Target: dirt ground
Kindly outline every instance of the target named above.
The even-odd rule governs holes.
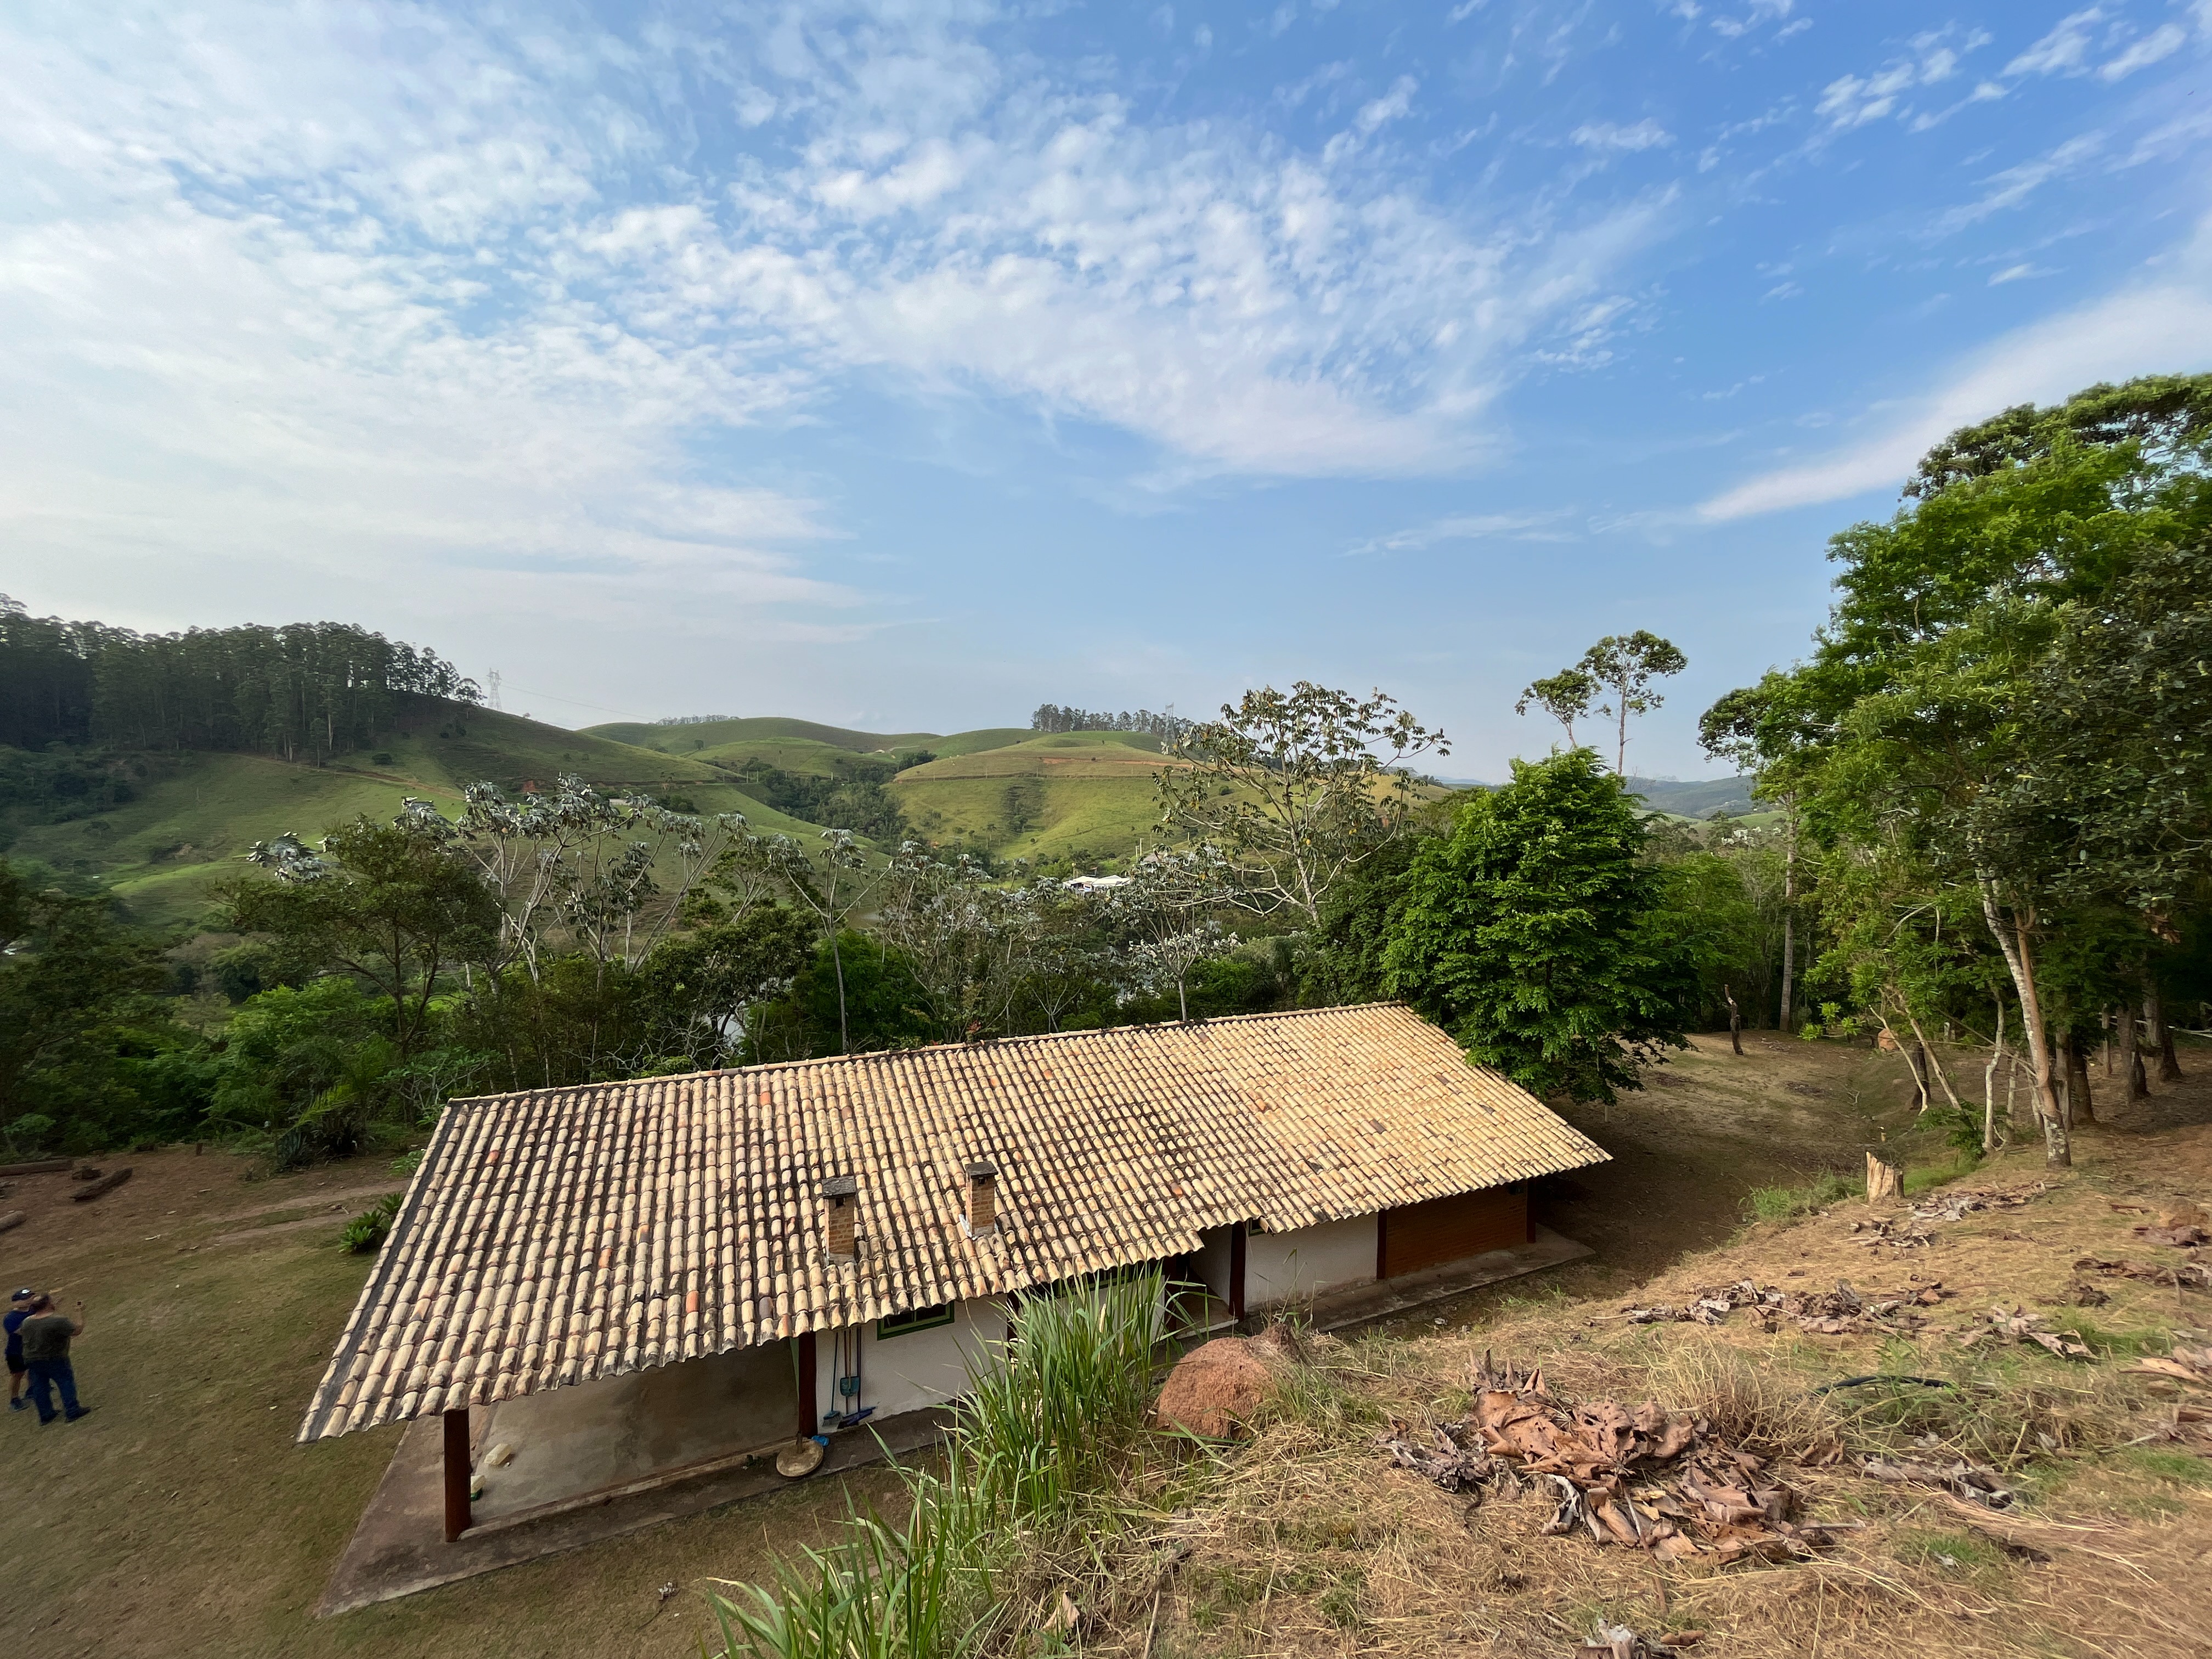
[[[74,1205],[65,1176],[7,1178],[0,1210],[26,1209],[28,1224],[0,1237],[0,1278],[86,1300],[90,1323],[75,1353],[87,1420],[42,1428],[27,1411],[0,1421],[10,1500],[0,1509],[0,1649],[58,1656],[144,1651],[228,1656],[694,1655],[708,1628],[699,1590],[709,1579],[757,1577],[773,1551],[828,1535],[848,1499],[884,1489],[882,1473],[816,1485],[327,1621],[310,1617],[328,1573],[397,1443],[392,1428],[301,1448],[292,1443],[300,1415],[368,1269],[336,1243],[343,1220],[400,1183],[381,1163],[367,1161],[258,1181],[240,1160],[185,1149],[133,1156],[134,1179],[95,1203]],[[1616,1158],[1546,1198],[1545,1219],[1597,1249],[1595,1259],[1437,1310],[1454,1327],[1493,1323],[1591,1297],[1594,1306],[1735,1236],[1752,1188],[1795,1183],[1825,1168],[1856,1169],[1869,1143],[1940,1156],[1908,1137],[1911,1105],[1899,1062],[1866,1049],[1755,1034],[1743,1060],[1708,1038],[1665,1070],[1666,1082],[1614,1106],[1573,1114]],[[1177,1652],[1243,1651],[1200,1640],[1195,1626],[1176,1638]],[[2158,1103],[2167,1117],[2212,1116],[2191,1097]]]
[[[1666,1252],[1707,1224],[1669,1222],[1680,1202],[1627,1182],[1574,1196],[1593,1242],[1631,1237],[1658,1272],[1640,1282],[1605,1256],[1579,1268],[1587,1297],[1522,1293],[1487,1309],[1455,1308],[1448,1329],[1322,1343],[1279,1418],[1235,1457],[1180,1531],[1195,1544],[1155,1616],[1093,1632],[1087,1651],[1120,1656],[1570,1655],[1599,1626],[1698,1635],[1695,1655],[1886,1659],[1899,1653],[2133,1659],[2212,1654],[2212,1438],[2180,1413],[2212,1410],[2212,1393],[2143,1373],[2142,1362],[2212,1340],[2212,1293],[2083,1268],[2083,1260],[2178,1266],[2190,1255],[2137,1232],[2190,1202],[2212,1209],[2212,1053],[2186,1054],[2191,1079],[2076,1133],[2074,1168],[2051,1171],[2031,1143],[1907,1201],[1997,1194],[1992,1206],[1893,1231],[1928,1235],[1903,1247],[1881,1242],[1878,1224],[1905,1208],[1849,1197],[1798,1218],[1729,1228],[1711,1249]],[[1777,1479],[1798,1490],[1805,1515],[1853,1526],[1807,1560],[1717,1567],[1543,1534],[1555,1493],[1449,1495],[1382,1455],[1377,1439],[1394,1419],[1413,1441],[1466,1411],[1478,1368],[1487,1356],[1541,1369],[1564,1400],[1659,1402],[1729,1422],[1738,1444],[1771,1433]],[[1897,1147],[1911,1108],[1878,1056],[1836,1049],[1758,1053],[1740,1066],[1709,1041],[1688,1066],[1664,1152],[1645,1119],[1610,1143],[1656,1171],[1693,1173],[1725,1143],[1699,1116],[1730,1102],[1777,1145],[1741,1149],[1750,1170],[1814,1170],[1858,1150],[1854,1132]],[[1850,1282],[1867,1296],[1929,1293],[1919,1330],[1821,1334],[1737,1310],[1718,1324],[1631,1322],[1625,1304],[1675,1305],[1744,1279],[1797,1292]],[[1856,1458],[1870,1445],[1946,1465],[1965,1450],[2003,1469],[2016,1501],[1994,1510],[1931,1489],[1869,1480]],[[2035,1320],[2085,1351],[2063,1357],[1994,1331],[1990,1310]],[[1820,1395],[1817,1388],[1874,1373],[1949,1381]]]

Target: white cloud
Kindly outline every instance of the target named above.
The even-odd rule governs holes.
[[[2159,62],[2179,49],[2186,40],[2185,32],[2178,26],[2168,22],[2136,41],[2097,70],[2100,79],[2114,82],[2137,70]]]
[[[1986,83],[1947,107],[1933,112],[1920,112],[1908,96],[1915,88],[1936,86],[1956,77],[1965,56],[1988,44],[1991,37],[1979,30],[1962,33],[1948,27],[1916,35],[1909,41],[1910,52],[1867,75],[1845,74],[1826,85],[1815,112],[1826,120],[1827,134],[1839,133],[1892,115],[1910,122],[1912,131],[1925,131],[1970,103],[2003,94],[2002,88]]]
[[[1418,82],[1409,75],[1398,78],[1388,94],[1364,105],[1358,112],[1355,125],[1363,134],[1370,134],[1389,121],[1401,118],[1408,112]]]
[[[1570,134],[1571,142],[1588,149],[1632,152],[1671,146],[1674,137],[1656,121],[1647,118],[1628,126],[1608,123],[1584,123]]]
[[[1988,285],[1993,287],[2027,279],[2045,276],[2055,274],[2053,270],[2035,265],[2033,262],[2022,262],[2008,266],[1994,273],[1988,280]]]
[[[2100,7],[2093,6],[2068,15],[2044,36],[2007,64],[2004,73],[2009,76],[2041,75],[2076,72],[2084,67],[2092,49],[2092,30],[2107,15]]]
[[[1949,210],[1937,218],[1936,228],[1941,234],[1953,233],[1998,212],[2021,205],[2046,182],[2067,175],[2103,151],[2106,140],[2102,131],[2092,131],[2070,137],[2044,155],[2000,171],[1979,181],[1989,188],[1976,200]]]
[[[1346,557],[1424,550],[1442,543],[1498,539],[1553,543],[1576,540],[1576,532],[1565,526],[1571,509],[1558,509],[1539,513],[1509,513],[1449,516],[1357,544],[1346,550]]]
[[[1741,37],[1766,22],[1787,17],[1794,9],[1794,0],[1752,0],[1742,15],[1715,14],[1709,23],[1715,31],[1728,38]],[[1795,32],[1794,26],[1784,33]]]
[[[1531,353],[1594,362],[1617,322],[1607,277],[1664,220],[1664,196],[1591,212],[1553,204],[1444,214],[1366,158],[1338,169],[1232,122],[1147,125],[1113,96],[990,52],[969,24],[895,9],[843,33],[768,24],[741,44],[666,33],[649,46],[534,27],[526,40],[429,11],[276,15],[246,8],[189,14],[141,4],[127,30],[101,19],[96,51],[73,42],[69,13],[10,16],[0,40],[19,83],[0,113],[0,323],[15,345],[0,397],[0,509],[21,545],[118,561],[132,548],[205,548],[211,563],[385,573],[410,593],[447,582],[510,588],[500,605],[650,609],[679,592],[702,627],[740,610],[761,634],[865,629],[879,601],[816,572],[836,519],[805,483],[732,481],[731,434],[804,423],[855,381],[927,398],[982,393],[1042,416],[1119,427],[1161,451],[1159,477],[1220,472],[1384,475],[1451,471],[1484,451],[1490,400]],[[711,165],[659,103],[688,75],[703,76],[758,148]],[[1365,131],[1411,109],[1410,76],[1361,112]]]
[[[1925,393],[1880,416],[1878,431],[1849,448],[1811,462],[1783,466],[1710,498],[1698,510],[1707,521],[1727,520],[1848,498],[1877,489],[1899,488],[1925,451],[1949,433],[2021,402],[2054,402],[2089,384],[2160,372],[2196,372],[2212,368],[2212,278],[2208,278],[2207,244],[2212,230],[2200,230],[2198,243],[2179,262],[2183,268],[2162,282],[2130,287],[2105,299],[2014,331],[1978,351]]]

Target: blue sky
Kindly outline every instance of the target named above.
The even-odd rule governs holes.
[[[1516,690],[1604,633],[1648,626],[1676,640],[1692,665],[1632,748],[1632,769],[1702,776],[1693,718],[1712,696],[1797,653],[1826,607],[1827,534],[1891,507],[1912,458],[1936,435],[2010,404],[2144,371],[2212,368],[2212,0],[1939,5],[1806,0],[1114,5],[152,6],[12,8],[0,21],[12,95],[0,109],[1,586],[37,609],[155,628],[328,616],[361,621],[507,677],[508,706],[567,723],[691,712],[786,713],[892,730],[1021,722],[1037,701],[1200,712],[1249,685],[1298,678],[1389,690],[1456,739],[1447,775],[1493,776],[1553,736],[1510,712]]]

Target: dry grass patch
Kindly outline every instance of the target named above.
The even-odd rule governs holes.
[[[2156,1656],[2212,1650],[2212,1462],[2165,1437],[2175,1395],[2124,1365],[2212,1322],[2212,1295],[2124,1279],[2100,1279],[2103,1305],[2079,1306],[2073,1262],[2083,1255],[2159,1256],[2130,1231],[2148,1218],[2123,1206],[2212,1193],[2212,1129],[2193,1125],[2140,1136],[2090,1132],[2075,1170],[2047,1174],[2037,1158],[2010,1156],[1957,1178],[1951,1189],[2023,1189],[2049,1181],[2027,1203],[1930,1224],[1929,1245],[1873,1244],[1865,1201],[1827,1194],[1784,1219],[1759,1220],[1638,1290],[1639,1304],[1685,1303],[1700,1288],[1742,1279],[1814,1290],[1848,1279],[1865,1296],[1942,1287],[1919,1333],[1809,1335],[1739,1310],[1720,1325],[1625,1323],[1619,1299],[1522,1302],[1468,1333],[1413,1340],[1311,1339],[1253,1443],[1188,1469],[1182,1530],[1194,1547],[1139,1621],[1105,1620],[1085,1632],[1085,1652],[1138,1656],[1568,1653],[1598,1625],[1626,1624],[1646,1636],[1701,1630],[1698,1654],[1892,1658],[1901,1653]],[[1393,1418],[1423,1427],[1461,1419],[1486,1357],[1541,1367],[1548,1389],[1563,1399],[1657,1403],[1704,1419],[1717,1437],[1770,1460],[1808,1518],[1860,1522],[1807,1561],[1715,1567],[1542,1533],[1554,1504],[1547,1492],[1455,1497],[1388,1461],[1376,1441]],[[1993,1468],[2015,1495],[1994,1510],[1926,1486],[1884,1484],[1860,1472],[1869,1455],[1942,1466],[1960,1461]],[[2077,1337],[2093,1357],[2067,1359],[2001,1334],[1961,1343],[1994,1310]],[[1866,1376],[1921,1380],[1826,1386]]]

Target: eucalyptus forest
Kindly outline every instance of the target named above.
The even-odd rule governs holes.
[[[802,775],[760,760],[735,775],[754,799],[812,826],[799,833],[564,775],[520,791],[481,782],[455,807],[396,794],[389,813],[311,828],[272,822],[234,848],[236,872],[192,930],[149,930],[96,880],[0,859],[0,1134],[14,1154],[222,1138],[286,1166],[407,1140],[458,1095],[904,1046],[1375,999],[1404,999],[1449,1030],[1472,1057],[1553,1098],[1615,1102],[1696,1030],[1772,1029],[1796,1041],[1872,1041],[1905,1052],[1923,1109],[1969,1156],[2031,1137],[2057,1163],[2103,1088],[2133,1097],[2179,1075],[2174,1038],[2212,1000],[2212,376],[2094,386],[2057,407],[2016,409],[1953,435],[1923,458],[1894,516],[1837,532],[1832,611],[1808,642],[1776,641],[1778,666],[1703,712],[1705,749],[1753,781],[1756,811],[1701,822],[1651,811],[1626,782],[1635,720],[1660,706],[1684,653],[1648,629],[1600,638],[1578,662],[1530,684],[1519,710],[1559,730],[1497,787],[1450,789],[1430,776],[1450,743],[1389,696],[1301,682],[1250,692],[1205,720],[1041,704],[1034,732],[1131,732],[1160,745],[1151,833],[1081,869],[1031,864],[916,833],[884,787],[927,750]],[[300,766],[376,748],[398,724],[468,720],[480,692],[436,653],[337,623],[143,635],[0,604],[0,829],[127,793],[123,758],[198,750],[251,752]]]

